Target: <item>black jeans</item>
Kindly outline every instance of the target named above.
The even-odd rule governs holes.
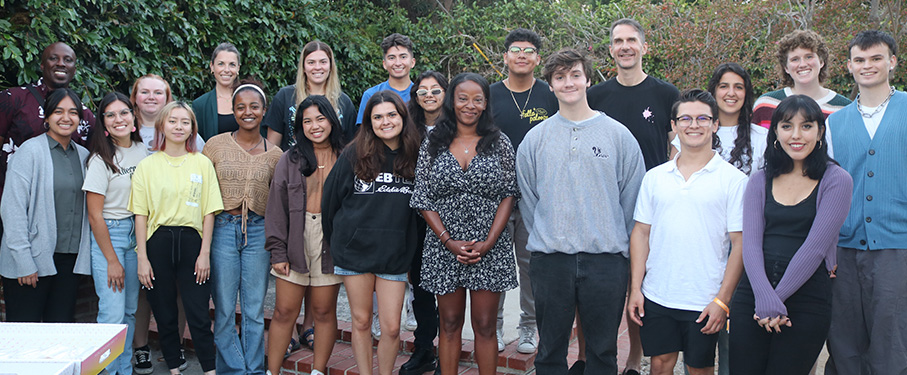
[[[729,358],[731,374],[738,375],[807,375],[816,361],[828,334],[831,318],[831,283],[823,262],[806,283],[785,301],[792,327],[781,327],[781,333],[769,333],[753,319],[755,307],[754,295],[748,278],[744,275],[735,292],[731,306],[729,345]],[[773,288],[777,287],[787,267],[788,262],[765,260],[766,273]]]
[[[77,254],[70,254],[54,253],[53,260],[57,273],[51,276],[39,277],[35,288],[28,285],[19,286],[17,279],[2,278],[7,318],[7,322],[52,322],[69,323],[74,322],[74,314],[78,291],[80,276],[72,272],[77,258]]]
[[[422,249],[422,245],[417,250],[411,265],[410,274],[410,281],[413,288],[413,299],[412,303],[413,313],[417,323],[417,328],[414,332],[414,344],[415,348],[426,348],[430,349],[434,347],[433,341],[438,336],[439,322],[439,316],[436,303],[435,295],[425,290],[420,286],[421,281]],[[422,235],[419,240],[420,245],[424,243],[424,237],[426,234],[424,221],[420,221],[419,230]]]
[[[572,255],[560,253],[548,254],[532,252],[530,262],[530,278],[535,301],[537,323],[540,340],[535,365],[539,375],[567,375],[567,352],[575,315],[578,310],[582,323],[583,333],[586,339],[586,374],[617,374],[617,335],[622,316],[628,281],[629,261],[620,254],[593,254],[581,253]]]
[[[160,226],[147,242],[147,253],[154,275],[153,288],[147,292],[147,297],[158,327],[162,353],[169,369],[178,368],[180,364],[180,334],[178,326],[177,289],[181,297],[195,350],[203,371],[207,372],[215,369],[215,351],[210,317],[208,312],[210,295],[210,283],[198,284],[194,275],[196,261],[200,253],[201,245],[201,238],[196,230],[190,227]]]

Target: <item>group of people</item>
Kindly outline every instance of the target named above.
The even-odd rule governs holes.
[[[72,322],[79,274],[92,275],[99,300],[98,322],[128,324],[126,350],[106,368],[110,374],[151,373],[147,336],[149,306],[157,323],[164,361],[173,375],[186,368],[180,340],[187,324],[204,373],[279,374],[285,355],[302,341],[314,350],[312,374],[325,374],[337,333],[337,301],[341,283],[347,292],[352,322],[352,351],[361,374],[391,374],[395,367],[404,305],[410,305],[416,321],[414,352],[399,374],[457,373],[467,301],[475,337],[475,358],[480,374],[495,374],[498,352],[503,350],[503,293],[520,285],[519,353],[533,353],[538,374],[617,374],[617,329],[626,314],[632,348],[622,373],[639,374],[641,356],[652,357],[651,374],[672,374],[680,351],[689,374],[713,374],[717,343],[721,374],[808,374],[827,340],[830,356],[826,371],[832,374],[907,373],[907,316],[896,310],[907,289],[898,273],[906,264],[907,192],[897,174],[905,165],[907,95],[888,84],[897,63],[897,42],[887,33],[866,30],[848,44],[848,67],[860,92],[854,103],[822,86],[829,52],[818,33],[797,30],[779,41],[777,57],[785,88],[756,98],[748,72],[736,62],[717,66],[706,89],[680,90],[644,72],[642,60],[648,49],[642,25],[627,17],[612,23],[609,48],[618,76],[592,87],[592,63],[577,50],[562,49],[542,60],[540,35],[521,27],[510,32],[504,41],[507,78],[494,84],[471,72],[451,78],[430,70],[410,79],[415,63],[413,41],[395,32],[381,42],[388,79],[365,92],[357,109],[341,88],[333,50],[320,40],[302,47],[295,84],[280,89],[271,101],[260,82],[239,78],[240,52],[229,42],[215,47],[209,67],[216,87],[191,103],[174,101],[167,81],[152,73],[135,80],[130,97],[114,91],[103,98],[93,116],[71,88],[76,59],[71,47],[56,42],[42,53],[42,80],[0,93],[0,138],[5,176],[0,207],[0,269],[8,321]],[[276,278],[276,301],[265,348],[264,301],[270,274]],[[574,325],[579,339],[579,359],[568,368],[567,353]],[[303,333],[295,330],[304,300]],[[209,297],[215,303],[213,328],[208,312]],[[377,367],[373,362],[372,336],[377,337]],[[237,331],[236,304],[243,314]],[[540,64],[545,80],[534,78]]]

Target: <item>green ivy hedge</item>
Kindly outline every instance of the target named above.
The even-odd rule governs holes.
[[[846,42],[855,32],[875,26],[893,33],[906,49],[907,25],[897,23],[907,18],[907,5],[897,9],[897,1],[888,1],[883,13],[887,18],[870,22],[865,2],[857,0],[822,1],[810,9],[790,1],[680,1],[622,0],[606,3],[571,0],[550,1],[516,0],[459,2],[448,12],[440,9],[435,1],[409,1],[435,10],[414,20],[393,0],[286,0],[277,2],[245,0],[82,0],[77,9],[60,0],[0,0],[0,88],[37,80],[41,49],[55,40],[65,41],[75,49],[79,62],[74,86],[90,104],[112,90],[127,92],[136,77],[152,72],[167,77],[177,98],[191,100],[214,87],[208,68],[211,50],[222,41],[234,42],[242,53],[241,76],[256,75],[271,93],[294,81],[299,49],[307,42],[318,38],[334,47],[344,90],[356,101],[365,89],[387,78],[381,66],[380,40],[392,31],[409,35],[416,45],[416,71],[434,69],[451,76],[463,71],[479,72],[493,82],[503,78],[503,39],[512,28],[528,27],[544,37],[543,55],[565,46],[587,51],[600,72],[595,82],[615,75],[607,49],[609,24],[618,17],[635,17],[646,27],[650,50],[644,61],[646,72],[674,83],[681,88],[704,86],[713,67],[723,61],[739,61],[752,72],[757,93],[772,90],[779,85],[773,56],[774,44],[782,35],[796,28],[809,27],[825,35],[832,53],[828,87],[847,95],[853,82],[846,70]],[[895,85],[904,89],[906,80],[903,74],[895,75]]]

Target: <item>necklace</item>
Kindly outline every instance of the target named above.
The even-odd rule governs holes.
[[[254,149],[261,145],[264,139],[260,134],[259,139],[259,141],[254,145],[250,148],[244,150],[247,152],[249,152]],[[232,131],[232,136],[235,142],[239,145],[239,141],[237,139],[236,135],[236,131],[234,131],[233,133]],[[244,146],[240,145],[241,149],[242,148]]]
[[[512,90],[506,85],[505,85],[510,93],[515,105],[520,113],[520,118],[529,117],[524,113],[530,99],[534,85],[535,80],[533,77],[533,85],[531,86],[525,102],[521,109],[519,105]],[[509,84],[509,77],[508,82]]]
[[[464,152],[464,154],[466,154],[468,155],[470,151],[469,152],[469,148],[470,144],[464,144],[462,141],[458,140],[457,139],[457,143],[460,143],[463,148]]]
[[[890,87],[890,92],[887,98],[879,105],[875,109],[872,113],[865,113],[862,108],[864,106],[859,102],[860,94],[857,95],[856,100],[858,104],[857,108],[862,117],[867,119],[871,118],[882,110],[883,110],[886,105],[892,97],[895,91],[894,87]]]
[[[179,164],[175,165],[171,163],[170,162],[169,160],[170,158],[168,154],[165,158],[166,163],[172,167],[177,168],[184,164],[187,159],[188,161],[188,153]]]

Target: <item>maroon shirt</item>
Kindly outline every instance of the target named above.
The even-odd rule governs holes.
[[[13,87],[0,92],[0,136],[6,140],[0,152],[0,195],[5,183],[8,156],[25,141],[46,132],[44,125],[45,117],[44,112],[38,101],[25,85],[20,87]],[[95,123],[95,118],[92,112],[83,105],[83,115],[76,132],[72,133],[72,139],[83,146],[87,145],[88,132]],[[50,91],[41,78],[36,82],[28,85],[35,88],[45,99]]]

